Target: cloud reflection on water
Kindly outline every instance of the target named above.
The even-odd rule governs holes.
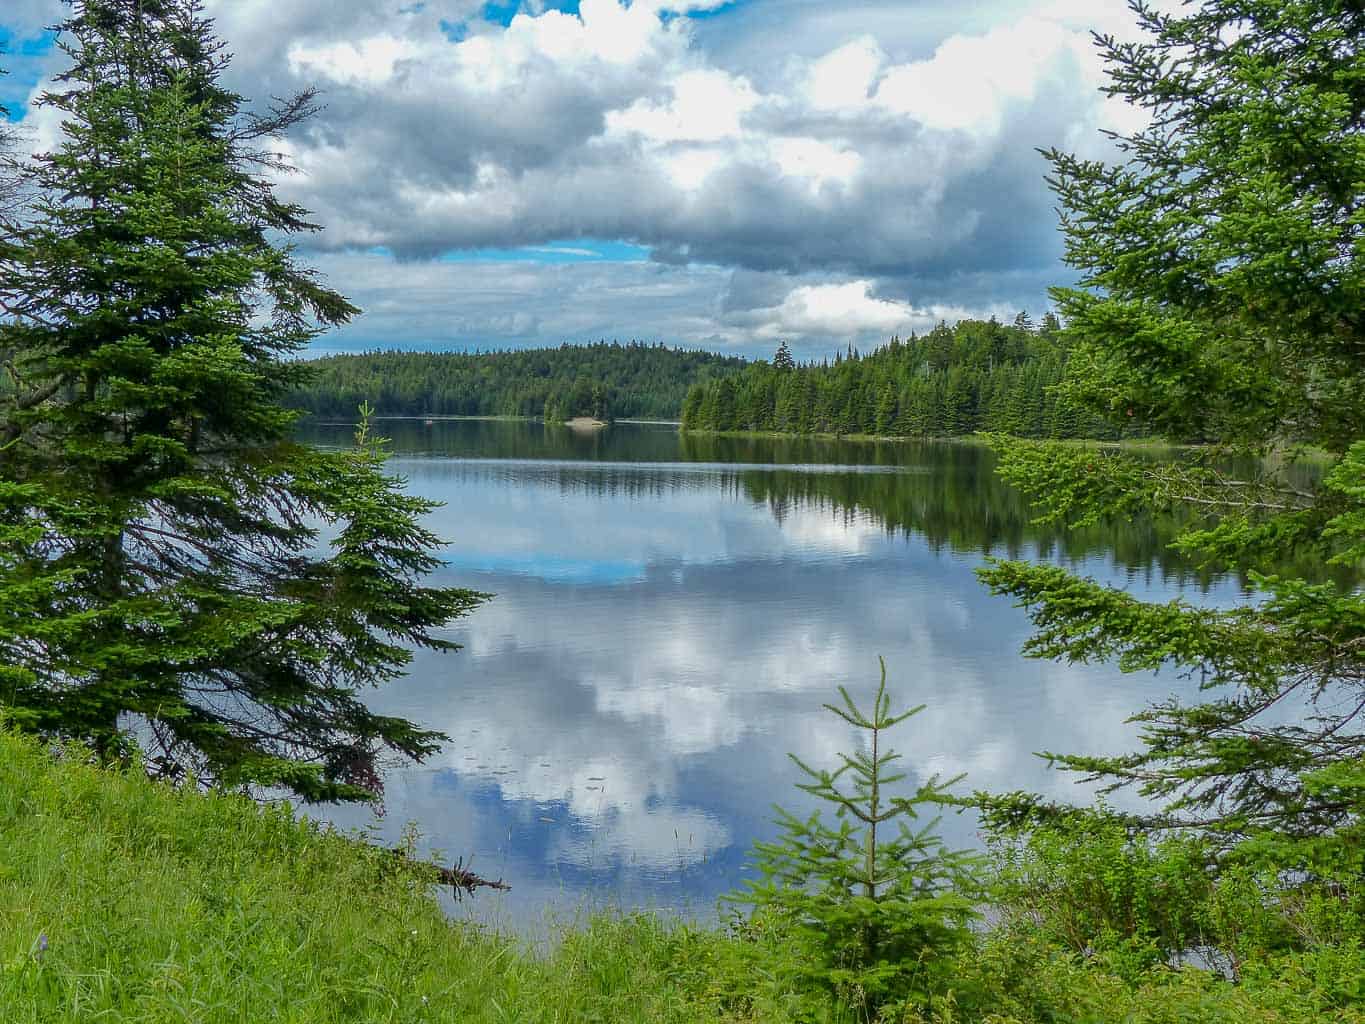
[[[861,698],[875,689],[878,653],[885,656],[896,703],[928,705],[895,738],[913,778],[966,772],[968,789],[1032,789],[1059,796],[1078,795],[1071,778],[1048,770],[1034,750],[1113,751],[1133,741],[1125,716],[1175,684],[1118,675],[1113,669],[1036,663],[1017,654],[1029,628],[1023,612],[988,594],[972,575],[981,555],[947,549],[914,532],[889,531],[873,512],[800,497],[779,503],[757,498],[734,472],[476,462],[408,458],[396,464],[416,492],[446,502],[433,525],[453,539],[442,580],[493,592],[497,598],[450,630],[466,650],[450,658],[419,654],[408,679],[376,695],[375,706],[448,732],[452,742],[425,766],[398,772],[389,788],[387,832],[415,819],[434,847],[467,857],[514,882],[513,917],[519,919],[545,899],[573,901],[588,891],[626,902],[709,908],[717,894],[738,883],[742,861],[755,836],[770,836],[772,803],[802,808],[787,751],[824,766],[852,742],[849,730],[820,707],[842,682]],[[1083,562],[1090,574],[1122,584],[1131,572],[1100,551]],[[1175,595],[1184,585],[1160,574],[1126,585],[1147,596]],[[971,818],[949,815],[944,828],[958,844],[973,841]],[[1232,600],[1236,589],[1216,584],[1202,599]],[[900,487],[924,487],[919,473],[903,472]]]

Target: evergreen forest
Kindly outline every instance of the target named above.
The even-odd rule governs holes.
[[[1124,425],[1086,408],[1065,389],[1069,342],[1056,317],[1049,312],[1037,326],[1022,312],[1009,325],[993,320],[963,320],[951,327],[943,322],[923,336],[897,337],[866,356],[850,346],[831,361],[796,363],[784,341],[771,362],[757,361],[737,374],[698,383],[687,392],[681,416],[684,431],[773,431],[785,433],[917,437],[949,437],[994,430],[1028,438],[1116,440],[1132,434]]]
[[[614,418],[677,419],[689,387],[735,373],[747,364],[740,358],[632,341],[627,344],[608,342],[552,348],[468,353],[433,353],[394,351],[329,356],[309,363],[312,379],[291,396],[290,404],[322,417],[352,419],[363,402],[380,416],[518,416],[560,421],[582,416],[606,421]]]

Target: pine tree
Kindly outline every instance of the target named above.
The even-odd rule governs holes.
[[[401,719],[373,714],[361,700],[362,689],[400,676],[414,648],[454,649],[436,630],[484,598],[465,589],[421,587],[438,541],[419,521],[434,505],[401,492],[400,481],[384,474],[382,448],[362,431],[355,450],[324,452],[293,441],[294,415],[280,404],[305,374],[293,358],[321,329],[348,321],[356,308],[321,283],[273,238],[311,229],[304,210],[278,199],[266,173],[283,168],[259,146],[309,115],[310,92],[255,117],[219,81],[228,60],[197,0],[84,0],[62,24],[59,44],[73,63],[40,102],[63,116],[65,136],[54,151],[37,156],[28,182],[38,199],[0,231],[0,348],[15,389],[0,401],[0,696],[9,720],[26,729],[89,740],[104,757],[117,757],[135,737],[169,770],[192,769],[204,782],[285,787],[308,799],[368,799],[380,786],[376,759],[387,750],[418,759],[436,749],[442,736]]]
[[[812,768],[794,754],[789,755],[808,781],[796,785],[834,809],[835,824],[816,811],[805,820],[777,807],[782,836],[776,843],[755,843],[755,864],[763,876],[736,899],[759,913],[777,913],[799,945],[787,962],[803,981],[827,987],[854,1005],[869,1021],[880,1007],[896,999],[921,1003],[951,979],[952,955],[967,941],[976,912],[969,896],[974,858],[947,848],[937,833],[937,817],[912,828],[923,812],[940,806],[957,780],[927,779],[909,796],[894,796],[894,787],[906,777],[894,768],[901,755],[883,745],[886,731],[921,712],[923,705],[892,715],[884,661],[870,713],[859,709],[844,686],[838,688],[842,703],[823,706],[865,736],[866,746],[853,753],[841,753],[835,771]]]
[[[784,340],[780,342],[773,359],[773,365],[774,369],[784,372],[791,370],[796,366],[786,341]]]
[[[1217,440],[1220,448],[1159,464],[1114,452],[1001,443],[1003,474],[1039,499],[1050,519],[1074,524],[1144,512],[1180,514],[1190,522],[1174,546],[1200,566],[1245,573],[1257,596],[1233,610],[1147,602],[1053,566],[1001,562],[983,573],[990,586],[1027,606],[1039,631],[1026,647],[1032,655],[1078,661],[1113,659],[1126,671],[1176,670],[1200,681],[1200,700],[1156,702],[1139,715],[1144,745],[1127,756],[1059,756],[1060,765],[1117,786],[1134,786],[1158,803],[1135,821],[1144,827],[1208,829],[1230,848],[1253,836],[1266,845],[1347,851],[1358,872],[1365,805],[1365,592],[1275,571],[1287,554],[1331,559],[1344,573],[1365,569],[1365,269],[1360,198],[1365,175],[1365,9],[1308,0],[1207,0],[1171,16],[1135,3],[1147,40],[1136,44],[1100,40],[1112,76],[1108,92],[1148,108],[1152,126],[1122,141],[1126,160],[1114,166],[1050,152],[1070,263],[1085,274],[1082,288],[1054,290],[1072,350],[1059,403],[1105,417],[1117,432],[1132,424],[1177,440]],[[1304,444],[1327,454],[1326,471],[1315,484],[1290,476]],[[992,804],[1005,820],[1059,810],[1022,795]],[[1221,455],[1249,455],[1254,470],[1230,473]]]
[[[700,422],[700,414],[705,392],[702,384],[694,384],[687,392],[681,411],[681,429],[685,431],[697,429],[704,429],[704,425]]]
[[[894,381],[888,377],[882,381],[878,389],[874,425],[874,432],[879,435],[884,436],[890,435],[893,431],[897,416],[897,394]]]

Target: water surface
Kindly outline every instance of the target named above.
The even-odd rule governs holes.
[[[1124,676],[1106,666],[1067,666],[1021,658],[1028,620],[1008,599],[991,597],[973,574],[988,555],[1058,561],[1149,598],[1228,604],[1242,597],[1238,582],[1190,573],[1164,549],[1169,524],[1136,521],[1066,536],[1034,526],[1020,497],[993,478],[991,454],[979,446],[685,438],[668,426],[622,425],[587,435],[530,423],[477,421],[387,421],[378,425],[394,442],[393,468],[415,492],[445,503],[431,523],[449,542],[439,582],[491,592],[497,597],[448,629],[465,650],[453,655],[418,655],[408,678],[373,694],[372,706],[449,733],[450,743],[426,764],[389,773],[383,818],[370,824],[389,840],[414,821],[424,844],[514,885],[509,896],[481,895],[461,909],[515,928],[585,902],[670,908],[710,917],[718,895],[739,885],[753,839],[773,837],[771,804],[803,809],[788,751],[823,767],[852,742],[847,728],[821,707],[842,683],[860,697],[874,690],[882,655],[897,704],[927,707],[891,736],[913,778],[967,773],[963,789],[1028,790],[1084,800],[1072,777],[1049,770],[1035,750],[1116,752],[1134,743],[1126,717],[1150,700],[1192,688],[1175,676]],[[971,817],[951,815],[942,827],[960,845],[976,842]],[[319,443],[346,443],[349,427],[314,426],[308,436]],[[373,815],[346,807],[329,814],[347,826],[364,825]]]

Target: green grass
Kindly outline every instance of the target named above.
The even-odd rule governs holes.
[[[0,1022],[258,1022],[675,1021],[716,1020],[683,953],[720,939],[647,917],[597,917],[544,956],[533,956],[513,940],[446,919],[429,888],[389,854],[324,831],[278,807],[260,807],[240,797],[179,791],[138,778],[107,773],[70,760],[58,765],[32,743],[0,732]]]
[[[44,747],[0,729],[0,1023],[215,1024],[370,1022],[695,1022],[699,1021],[850,1022],[855,1017],[823,992],[800,992],[792,979],[802,954],[788,933],[754,921],[744,938],[645,915],[597,915],[560,935],[548,952],[444,916],[429,884],[389,853],[322,829],[281,807],[149,782],[140,772],[119,774],[96,769],[70,753],[55,761]],[[961,954],[952,991],[894,1020],[994,1024],[1203,1022],[1297,1024],[1326,1020],[1365,1024],[1365,955],[1358,939],[1249,967],[1240,986],[1201,970],[1119,970],[1099,959],[1068,955],[1037,932],[998,931]]]

